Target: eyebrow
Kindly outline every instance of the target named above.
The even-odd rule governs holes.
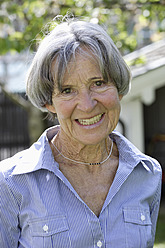
[[[90,82],[94,80],[103,80],[103,77],[92,77],[90,78],[86,81]],[[73,84],[68,84],[68,83],[67,81],[65,85],[65,81],[61,86],[61,89],[66,88],[71,86]]]
[[[89,82],[93,80],[98,80],[99,78],[99,80],[104,78],[103,77],[92,77],[88,79]],[[70,84],[66,84],[65,86],[65,81],[64,84],[62,86],[66,87],[66,86],[70,86]],[[68,83],[68,82],[67,81],[67,83]]]
[[[89,81],[97,79],[104,79],[101,77],[93,77],[88,79]]]

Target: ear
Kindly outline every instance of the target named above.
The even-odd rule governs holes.
[[[123,95],[119,94],[119,98],[120,102],[123,97]]]
[[[47,110],[53,113],[56,113],[55,107],[52,105],[46,104],[45,106]]]

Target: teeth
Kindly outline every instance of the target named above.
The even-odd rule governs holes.
[[[92,118],[88,119],[80,119],[78,120],[80,124],[85,125],[91,125],[97,123],[99,120],[100,122],[100,120],[102,116],[102,114],[100,114]]]

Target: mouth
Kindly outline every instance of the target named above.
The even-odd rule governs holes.
[[[104,114],[103,112],[102,114],[100,114],[91,118],[87,119],[76,119],[76,123],[77,122],[82,125],[85,126],[87,126],[95,124],[99,122],[102,118]]]

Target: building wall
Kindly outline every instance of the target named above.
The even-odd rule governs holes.
[[[123,122],[125,126],[125,134],[128,139],[133,143],[143,152],[145,152],[145,141],[144,118],[144,111],[143,104],[145,104],[145,106],[149,106],[153,104],[156,100],[156,91],[161,88],[165,86],[165,65],[153,70],[149,71],[144,74],[138,76],[134,78],[133,77],[131,92],[126,96],[122,98],[121,104],[122,108],[121,109],[121,119]]]
[[[165,167],[165,86],[162,87],[156,90],[156,99],[153,104],[149,105],[150,106],[144,105],[144,123],[145,143],[145,152],[150,155],[156,158],[161,164],[164,169]]]

